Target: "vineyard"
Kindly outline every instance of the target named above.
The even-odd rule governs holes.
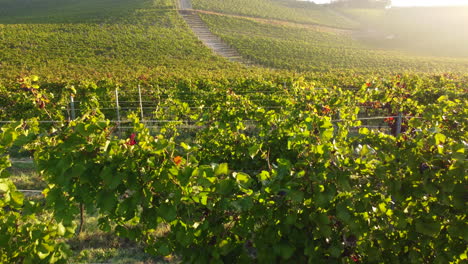
[[[466,91],[459,87],[458,76],[436,76],[430,79],[413,76],[395,76],[390,80],[375,80],[353,89],[320,89],[310,82],[292,79],[288,82],[254,81],[228,85],[233,88],[217,87],[216,83],[202,87],[146,91],[145,96],[157,103],[152,112],[152,119],[161,121],[155,126],[140,122],[138,112],[121,121],[132,129],[119,132],[113,113],[104,115],[99,103],[109,101],[113,95],[112,85],[101,86],[93,92],[87,87],[61,88],[63,99],[74,93],[79,101],[81,113],[71,122],[63,112],[69,102],[56,97],[57,102],[48,106],[37,95],[47,96],[48,85],[40,85],[36,77],[26,78],[10,89],[30,100],[31,116],[50,116],[62,121],[52,125],[29,118],[2,128],[2,147],[17,144],[34,153],[34,158],[48,186],[44,191],[46,204],[61,231],[46,231],[58,236],[69,235],[81,208],[100,212],[99,224],[102,229],[144,243],[148,252],[159,255],[177,254],[186,262],[305,262],[312,260],[376,263],[394,261],[403,262],[443,263],[460,261],[466,254],[465,184],[466,180],[465,155],[466,123]],[[37,240],[49,246],[34,249],[37,255],[7,254],[6,262],[18,260],[19,256],[48,262],[63,255],[62,244],[50,245],[39,236]],[[7,179],[3,180],[2,190],[7,208],[20,208],[24,200]],[[379,129],[369,127],[369,116],[384,116]],[[128,91],[120,96],[121,101],[136,101],[135,92]],[[403,114],[399,131],[394,130],[399,114]],[[170,230],[155,237],[155,230],[163,228]],[[10,211],[17,218],[21,216]]]
[[[394,50],[385,50],[373,47],[356,39],[351,33],[337,33],[333,30],[319,30],[313,27],[280,25],[265,23],[243,18],[237,18],[219,15],[201,14],[203,19],[213,32],[239,51],[242,55],[257,63],[275,68],[304,71],[355,71],[367,73],[373,72],[466,72],[468,65],[468,58],[431,57],[417,56]]]
[[[237,0],[233,1],[211,0],[193,0],[193,8],[210,11],[214,11],[229,14],[243,15],[253,17],[277,19],[287,21],[310,24],[316,24],[340,28],[354,28],[359,24],[345,17],[337,15],[332,11],[328,9],[310,2],[301,1],[303,2],[287,0],[276,0],[272,1],[264,0]]]
[[[464,263],[468,260],[467,181],[466,154],[468,150],[468,59],[461,57],[432,57],[379,48],[355,38],[353,33],[360,23],[350,24],[342,12],[360,19],[360,10],[332,10],[320,5],[286,0],[224,1],[193,0],[195,11],[212,31],[247,59],[265,67],[245,66],[217,56],[199,40],[176,10],[176,2],[169,0],[60,0],[0,0],[0,263],[428,263]]]
[[[174,9],[173,1],[134,1],[120,0],[127,5],[120,8],[107,9],[103,15],[94,10],[103,10],[99,5],[109,5],[108,1],[80,1],[81,5],[77,8],[75,0],[58,1],[62,5],[54,5],[57,1],[51,0],[34,1],[40,8],[33,7],[36,12],[28,16],[22,7],[31,1],[22,0],[18,1],[2,0],[0,4],[9,14],[0,15],[0,82],[13,79],[18,75],[38,74],[52,81],[88,79],[97,80],[103,79],[122,80],[135,79],[142,75],[148,76],[171,73],[184,75],[222,70],[229,71],[241,70],[239,65],[233,64],[213,55],[192,33]],[[69,10],[80,10],[76,15]]]

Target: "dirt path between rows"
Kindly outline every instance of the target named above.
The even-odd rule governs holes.
[[[192,5],[190,0],[180,0],[179,3],[179,9],[182,10],[192,9]]]
[[[220,56],[224,57],[233,62],[241,63],[247,65],[253,65],[247,59],[243,58],[237,50],[231,47],[220,38],[211,32],[205,22],[202,20],[197,12],[191,9],[191,4],[190,0],[179,0],[178,4],[179,6],[179,13],[184,19],[188,25],[199,39],[201,41],[214,52]]]
[[[242,57],[237,50],[226,43],[216,35],[212,33],[204,21],[200,18],[199,14],[203,14],[216,15],[250,20],[261,23],[299,28],[310,29],[323,32],[346,35],[351,35],[356,33],[356,31],[348,29],[343,29],[320,25],[318,24],[309,24],[286,21],[282,20],[262,18],[216,12],[212,11],[198,10],[193,9],[192,5],[190,0],[178,0],[178,9],[179,13],[184,19],[188,25],[199,39],[201,41],[214,52],[219,55],[226,58],[231,61],[241,63],[247,65],[252,65],[253,63]]]

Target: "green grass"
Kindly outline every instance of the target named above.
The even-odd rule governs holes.
[[[37,171],[34,163],[33,163],[28,160],[13,160],[13,166],[9,170],[12,180],[15,184],[18,189],[27,190],[41,190],[47,187],[46,183],[44,181],[41,176]]]
[[[321,31],[312,27],[295,27],[262,23],[253,20],[214,15],[203,14],[203,19],[214,33],[218,35],[232,46],[238,49],[241,54],[261,64],[277,68],[290,69],[304,71],[310,71],[351,70],[359,72],[442,72],[446,71],[463,72],[468,69],[468,59],[445,58],[439,57],[417,56],[401,52],[376,48],[355,39],[349,34]]]
[[[304,23],[308,23],[325,25],[334,27],[347,28],[353,28],[357,26],[357,23],[333,12],[327,8],[310,2],[301,2],[293,0],[231,0],[227,1],[223,0],[192,0],[194,9],[200,9],[225,13],[265,18],[283,20]]]
[[[150,264],[177,263],[177,258],[164,258],[156,257],[144,252],[144,247],[130,240],[119,237],[113,233],[107,233],[100,230],[98,226],[98,217],[94,215],[86,215],[84,229],[82,233],[67,241],[67,243],[73,251],[73,255],[69,261],[71,263],[146,263]]]
[[[27,173],[26,172],[14,173],[12,174],[15,175],[11,177],[12,181],[14,182],[18,189],[29,190],[41,190],[47,187],[41,176],[35,171]]]

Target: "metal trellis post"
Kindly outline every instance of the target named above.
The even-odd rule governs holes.
[[[120,115],[120,111],[119,98],[118,88],[116,88],[115,91],[116,108],[117,120],[118,124],[117,122],[118,131],[119,137],[121,133],[120,123],[121,121]]]
[[[75,120],[76,119],[75,104],[73,95],[71,95],[70,98],[71,115],[71,120]]]
[[[401,133],[402,125],[402,114],[400,111],[398,114],[397,121],[396,136],[397,136]]]
[[[142,100],[141,87],[142,86],[138,85],[139,99],[140,106],[141,118],[142,123],[144,119],[144,117],[143,107]]]

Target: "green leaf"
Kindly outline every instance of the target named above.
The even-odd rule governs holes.
[[[290,196],[292,201],[297,203],[301,203],[302,202],[304,198],[304,194],[303,192],[298,190],[294,190],[289,193]]]
[[[446,101],[450,101],[449,100],[448,96],[442,96],[438,98],[437,101],[440,102],[444,102],[445,104]]]
[[[435,138],[436,144],[437,145],[442,144],[446,142],[446,136],[442,134],[438,133],[437,133],[434,138]]]
[[[158,215],[156,208],[150,207],[152,208],[145,207],[147,208],[143,208],[143,211],[141,215],[141,222],[146,224],[150,229],[156,229],[158,225],[158,221],[156,220]]]
[[[234,172],[233,175],[239,185],[244,188],[248,188],[251,182],[251,178],[250,175],[247,174],[242,172]]]
[[[292,245],[282,242],[282,243],[275,245],[275,250],[279,256],[280,255],[283,259],[290,259],[293,255],[295,251],[295,247]]]
[[[207,205],[208,197],[209,196],[205,193],[204,192],[202,196],[201,194],[200,203],[203,205]]]
[[[271,176],[269,172],[267,171],[262,171],[258,176],[258,177],[262,182],[264,185],[268,183],[268,182],[271,178]]]
[[[223,180],[216,185],[216,192],[219,194],[226,195],[230,195],[234,189],[235,185],[234,181],[230,179],[225,179],[227,180]]]
[[[459,237],[465,240],[466,241],[468,241],[468,226],[466,223],[460,222],[459,223],[455,223],[449,226],[448,229],[449,234],[454,238]]]
[[[3,179],[8,178],[11,176],[9,172],[8,171],[1,168],[1,164],[0,166],[0,179],[3,178]]]
[[[359,134],[364,135],[368,135],[370,134],[370,130],[369,129],[364,127],[365,128],[360,128],[359,130]]]
[[[415,227],[417,232],[431,237],[436,237],[439,233],[441,228],[441,224],[433,221],[427,221],[419,220],[415,222]]]
[[[452,154],[453,159],[458,160],[459,160],[463,161],[465,158],[465,148],[462,146],[457,146],[456,152],[455,150]]]
[[[166,256],[170,254],[171,252],[169,246],[166,244],[162,244],[157,250],[158,254],[162,256]]]
[[[123,226],[119,225],[115,227],[115,232],[118,236],[123,237],[128,237],[128,233],[129,231]]]
[[[62,223],[58,223],[57,228],[57,234],[60,236],[64,236],[66,232],[66,229]]]
[[[386,213],[387,209],[387,207],[385,203],[380,203],[378,206],[379,209],[382,213]]]
[[[324,142],[328,141],[333,138],[333,129],[327,129],[323,131],[322,131],[320,135],[321,140]]]
[[[112,190],[116,189],[121,183],[124,178],[125,178],[126,174],[118,172],[116,173],[115,173],[113,178],[111,182],[109,183],[108,188]]]
[[[9,189],[9,184],[8,184],[4,182],[0,182],[0,193],[3,193],[9,191],[10,187]]]
[[[19,207],[23,206],[24,196],[21,192],[13,191],[15,192],[11,192],[11,198],[14,206]]]
[[[249,150],[248,151],[251,158],[253,159],[257,154],[261,148],[262,146],[262,144],[255,144],[247,149]]]
[[[48,252],[52,252],[54,249],[54,247],[53,246],[46,243],[40,243],[37,248],[39,252],[48,253]]]
[[[340,219],[346,224],[352,221],[352,217],[347,207],[343,204],[338,204],[336,208],[336,216]]]
[[[97,194],[96,201],[100,209],[105,212],[109,212],[116,207],[117,202],[115,197],[113,193],[106,191],[102,191]]]
[[[253,201],[251,197],[245,197],[245,198],[235,201],[234,200],[231,204],[239,211],[242,212],[242,211],[246,211],[250,210],[253,206]]]
[[[180,146],[186,150],[190,150],[192,148],[184,142],[183,142],[179,144],[182,145]]]
[[[176,233],[176,237],[177,241],[183,245],[185,247],[190,245],[192,241],[191,237],[185,232],[181,230],[178,230]]]
[[[194,169],[190,167],[184,167],[183,169],[179,171],[175,174],[177,178],[182,186],[186,186],[189,182],[190,178],[194,172]]]
[[[114,174],[113,168],[109,166],[107,166],[103,168],[100,174],[100,178],[103,179],[104,184],[106,185],[110,185],[112,183]]]
[[[157,210],[158,214],[168,222],[170,222],[176,219],[177,214],[176,209],[173,205],[167,204],[163,204],[159,206]]]
[[[330,248],[330,252],[331,256],[335,257],[335,258],[339,257],[342,253],[342,249],[341,248],[337,246],[334,246]]]
[[[39,258],[39,259],[43,260],[49,256],[50,254],[50,252],[46,252],[44,253],[40,251],[38,251],[37,254]]]
[[[86,170],[87,169],[83,164],[79,163],[73,166],[70,171],[70,176],[73,178],[77,178],[81,179],[81,177]]]
[[[228,166],[228,164],[226,163],[221,163],[223,164],[216,165],[214,170],[214,174],[215,176],[226,175],[229,173]]]

